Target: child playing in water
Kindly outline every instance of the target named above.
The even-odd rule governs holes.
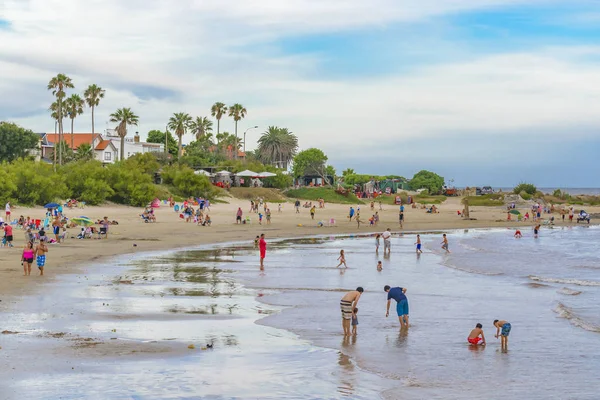
[[[378,261],[377,266],[377,271],[382,271],[382,261]]]
[[[511,325],[509,322],[502,320],[496,320],[498,319],[494,320],[493,325],[497,328],[497,332],[495,336],[496,338],[501,337],[501,345],[502,349],[507,350],[507,347],[508,337],[511,330]]]
[[[352,334],[355,335],[357,334],[357,329],[358,321],[357,316],[358,308],[354,308],[353,310],[351,323],[352,327]]]
[[[521,238],[522,236],[522,235],[521,231],[517,229],[514,235],[515,238]]]
[[[338,259],[340,262],[336,268],[340,267],[343,264],[346,269],[347,267],[347,265],[346,264],[344,250],[341,250],[340,253],[340,257],[339,255]]]
[[[259,212],[258,214],[259,218],[259,225],[262,225],[263,214]]]
[[[479,342],[481,341],[481,345],[485,345],[486,344],[484,334],[482,329],[482,325],[481,323],[477,323],[475,329],[472,330],[469,335],[467,341],[471,344],[475,345],[480,344]]]
[[[447,236],[448,235],[444,234],[443,235],[442,249],[443,249],[448,253],[450,253],[449,249],[449,245],[448,241]]]
[[[420,236],[421,235],[417,234],[417,238],[415,243],[416,247],[416,253],[418,254],[422,254],[422,246]]]
[[[258,235],[257,235],[254,241],[254,246],[257,247],[259,242],[259,238],[260,239]]]
[[[376,244],[376,251],[377,253],[380,246],[380,240],[381,236],[380,234],[376,234],[375,240]]]

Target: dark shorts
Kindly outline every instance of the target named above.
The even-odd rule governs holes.
[[[503,336],[508,337],[510,333],[511,329],[511,324],[509,323],[504,323],[506,324],[502,325],[501,332],[501,336]]]
[[[237,216],[236,219],[236,221],[241,221],[242,217],[241,216]]]
[[[11,242],[13,241],[13,237],[12,235],[8,235],[7,237],[6,235],[6,240],[7,242]]]
[[[33,263],[33,258],[24,258],[24,260],[22,260],[26,263],[30,263],[29,264]]]
[[[60,231],[60,227],[56,226],[54,227],[53,228],[53,233],[56,235],[58,235]]]
[[[421,246],[423,245],[420,244],[415,245],[418,246],[416,248],[417,250],[421,250]]]

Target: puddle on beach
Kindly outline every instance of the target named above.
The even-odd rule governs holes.
[[[500,231],[470,231],[452,232],[453,254],[448,256],[438,251],[439,235],[422,235],[426,252],[418,258],[413,251],[413,235],[395,236],[390,257],[375,253],[373,237],[309,238],[269,243],[265,272],[258,271],[257,251],[252,245],[230,246],[139,256],[114,264],[90,266],[84,274],[65,276],[39,295],[23,299],[1,315],[4,329],[15,333],[0,335],[4,365],[0,369],[1,398],[76,398],[147,399],[161,398],[254,399],[375,399],[460,399],[469,396],[492,398],[521,397],[526,392],[530,398],[568,397],[581,399],[594,398],[600,388],[594,372],[600,369],[599,333],[584,329],[597,326],[585,319],[598,309],[592,307],[600,288],[587,284],[575,297],[562,280],[533,282],[527,276],[538,272],[514,267],[518,254],[507,264],[489,248],[511,244]],[[345,339],[340,334],[339,300],[343,292],[361,285],[367,290],[360,301],[358,336]],[[407,286],[411,312],[411,329],[401,332],[396,317],[385,318],[385,284]],[[500,352],[490,321],[505,317],[513,324],[508,353]],[[465,337],[476,322],[483,322],[488,347],[466,346]],[[597,264],[590,254],[583,260],[575,259],[572,274],[579,272],[586,283],[596,271],[576,266]],[[524,254],[538,254],[540,243],[518,242]],[[348,270],[334,268],[341,248],[346,251]],[[467,258],[468,252],[486,252],[488,258],[477,257],[477,264]],[[559,277],[560,260],[556,271],[545,265],[544,274]],[[384,270],[377,273],[375,264],[383,260]],[[568,282],[579,282],[576,275],[570,275]],[[573,301],[587,302],[574,308]]]

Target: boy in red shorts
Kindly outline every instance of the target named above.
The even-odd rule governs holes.
[[[481,345],[486,345],[485,338],[482,328],[482,324],[478,323],[477,322],[476,327],[476,328],[471,331],[467,339],[469,343],[475,345],[480,344],[479,342],[481,341]]]

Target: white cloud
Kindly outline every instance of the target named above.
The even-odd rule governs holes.
[[[107,88],[107,96],[98,110],[98,129],[102,129],[109,113],[122,106],[132,107],[141,117],[140,132],[163,127],[171,112],[186,111],[196,115],[206,115],[213,101],[241,102],[249,109],[248,119],[239,126],[278,124],[287,126],[299,135],[302,147],[320,146],[329,152],[342,150],[358,157],[364,156],[363,148],[354,145],[358,139],[379,146],[381,152],[389,151],[384,144],[411,138],[478,132],[482,136],[522,130],[544,138],[547,128],[552,128],[552,134],[577,134],[571,126],[598,126],[595,106],[600,98],[600,66],[582,61],[578,56],[596,53],[600,48],[544,48],[532,52],[479,56],[471,54],[469,59],[428,66],[409,73],[397,73],[382,77],[351,78],[328,81],[318,75],[319,56],[282,55],[271,46],[274,39],[284,36],[385,26],[392,23],[420,21],[442,14],[524,3],[548,3],[541,0],[404,0],[287,1],[273,0],[235,1],[209,0],[147,1],[5,0],[0,18],[11,20],[11,30],[0,30],[0,75],[12,78],[0,80],[0,110],[10,110],[12,118],[36,130],[52,130],[52,124],[47,114],[23,118],[13,117],[46,109],[52,99],[45,89],[48,79],[60,71],[72,75],[79,91],[92,82]],[[133,87],[149,92],[171,89],[176,94],[147,99],[135,95]],[[76,121],[76,130],[89,130],[87,117]],[[223,129],[233,131],[232,121],[222,122]]]

